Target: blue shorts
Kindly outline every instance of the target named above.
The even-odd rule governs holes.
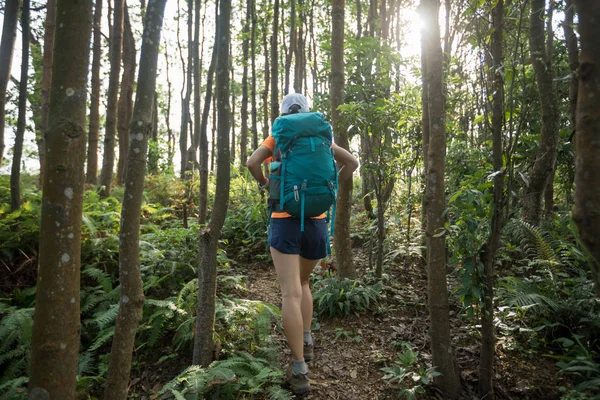
[[[304,233],[300,229],[300,218],[274,218],[270,220],[269,235],[269,245],[278,251],[285,254],[298,254],[305,259],[314,260],[318,260],[327,256],[327,243],[328,225],[326,219],[313,219],[307,218],[304,222]]]

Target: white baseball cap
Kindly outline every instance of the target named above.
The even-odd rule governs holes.
[[[289,93],[282,99],[280,107],[280,114],[286,114],[290,112],[290,108],[294,105],[298,105],[300,107],[298,112],[303,113],[310,111],[307,98],[303,95],[299,93]]]

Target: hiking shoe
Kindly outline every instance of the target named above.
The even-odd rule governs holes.
[[[308,373],[304,374],[293,374],[292,366],[290,365],[288,368],[287,373],[288,381],[291,387],[291,390],[294,395],[300,395],[308,393],[311,390],[308,377]]]
[[[304,358],[305,362],[309,362],[313,359],[314,355],[314,344],[306,344],[305,342],[304,347]]]

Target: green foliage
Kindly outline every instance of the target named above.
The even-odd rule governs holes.
[[[247,173],[232,179],[230,190],[231,194],[230,201],[222,236],[229,248],[234,259],[249,261],[254,259],[267,260],[267,207],[265,199],[258,191],[253,179]]]
[[[159,395],[171,392],[177,399],[195,399],[199,397],[218,399],[232,399],[239,398],[240,394],[253,396],[265,393],[269,399],[292,399],[291,394],[280,387],[283,380],[283,371],[271,367],[271,361],[245,352],[236,352],[225,360],[213,362],[207,369],[196,366],[189,367],[168,383],[160,390]]]
[[[423,387],[431,383],[435,377],[442,375],[434,369],[436,367],[425,368],[423,365],[417,364],[417,358],[419,353],[414,351],[409,343],[403,343],[406,352],[398,353],[398,359],[394,361],[390,367],[381,368],[381,371],[385,373],[382,379],[399,385],[408,380],[408,386],[400,389],[398,396],[410,400],[416,399],[417,395],[425,392]]]
[[[353,312],[363,312],[374,306],[382,295],[383,284],[381,281],[371,285],[367,285],[360,281],[347,279],[340,280],[336,278],[325,278],[315,282],[313,286],[314,291],[313,298],[317,315],[325,315],[332,316],[341,315],[347,315]]]
[[[30,345],[33,328],[33,308],[19,308],[0,302],[0,398],[15,399],[26,398],[25,388],[28,380],[22,373],[29,366],[30,354]]]

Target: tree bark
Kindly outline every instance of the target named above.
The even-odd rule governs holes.
[[[0,167],[2,164],[5,146],[5,140],[4,136],[6,122],[5,117],[5,110],[7,87],[11,72],[12,60],[18,20],[18,13],[20,6],[20,0],[6,0],[5,3],[3,28],[2,29],[2,36],[0,44]]]
[[[200,144],[200,126],[201,116],[200,112],[201,86],[201,74],[202,68],[200,54],[200,10],[201,4],[200,0],[195,0],[195,13],[193,50],[193,90],[194,100],[193,104],[194,120],[193,138],[192,143],[188,151],[188,162],[193,160],[196,164],[196,157]]]
[[[263,104],[263,124],[262,128],[263,134],[263,139],[266,139],[269,135],[269,123],[270,111],[269,96],[270,74],[269,51],[267,36],[267,22],[263,20],[264,22],[262,32],[263,45],[264,61],[264,89],[262,94]]]
[[[225,219],[229,200],[230,174],[229,139],[230,119],[229,92],[230,87],[228,66],[229,61],[231,0],[220,0],[220,11],[217,23],[217,30],[219,34],[216,38],[215,44],[218,48],[216,75],[216,96],[218,107],[217,167],[215,197],[212,215],[208,225],[201,234],[199,251],[200,255],[198,271],[198,301],[196,323],[196,333],[194,342],[193,363],[205,367],[209,365],[213,357],[213,338],[215,316],[217,253],[218,242]]]
[[[91,76],[91,100],[89,122],[89,131],[87,155],[86,183],[91,184],[96,184],[97,180],[98,156],[98,147],[100,120],[99,107],[100,103],[101,89],[100,71],[102,55],[102,34],[101,30],[102,8],[102,0],[95,1],[94,19],[93,50]]]
[[[458,399],[461,389],[460,381],[451,341],[450,328],[448,291],[446,279],[446,252],[444,230],[444,212],[446,208],[445,189],[445,159],[446,143],[445,120],[445,99],[443,79],[443,58],[438,20],[440,4],[438,0],[422,0],[423,13],[430,29],[423,32],[426,68],[428,75],[429,117],[430,133],[425,201],[425,207],[427,211],[427,227],[426,234],[428,285],[428,300],[431,324],[430,331],[433,363],[442,375],[437,380],[446,398]]]
[[[30,23],[29,19],[30,9],[30,5],[29,0],[23,0],[21,17],[22,35],[22,46],[21,73],[19,85],[18,118],[13,151],[13,155],[10,180],[11,204],[11,211],[19,210],[21,201],[20,188],[20,182],[21,164],[24,136],[26,125],[27,100],[29,55],[29,39],[30,31],[29,27]]]
[[[230,159],[232,164],[235,164],[236,156],[236,117],[235,119],[236,112],[235,107],[236,103],[235,80],[235,68],[233,62],[231,57],[229,69],[231,74],[230,81],[231,112],[230,120],[231,126],[231,139],[230,144],[231,148],[230,153]],[[230,55],[232,52],[231,43],[230,45]]]
[[[208,127],[208,120],[213,89],[213,82],[217,60],[218,47],[216,39],[212,51],[211,60],[207,74],[206,88],[204,104],[201,123],[200,142],[200,166],[199,170],[200,176],[199,201],[199,224],[206,224],[208,202],[208,179],[209,167],[208,165],[209,157],[207,131]],[[215,37],[218,38],[218,25],[215,28]],[[217,0],[215,12],[215,18],[217,15],[217,11],[219,6]]]
[[[272,123],[279,115],[279,101],[278,74],[279,65],[278,54],[278,43],[279,21],[279,0],[274,0],[273,29],[271,40],[271,69],[270,73],[271,85],[271,102],[270,107],[271,111],[270,115]]]
[[[492,12],[491,59],[492,63],[491,68],[494,79],[493,83],[492,114],[492,142],[494,175],[494,190],[493,211],[490,232],[483,249],[482,261],[483,265],[484,295],[484,306],[481,313],[482,337],[479,370],[479,393],[482,399],[494,399],[493,380],[495,346],[494,307],[493,303],[495,278],[494,261],[499,246],[504,223],[503,219],[505,202],[502,133],[504,121],[504,84],[502,71],[504,67],[503,44],[504,18],[504,0],[498,0]]]
[[[187,142],[188,134],[188,125],[190,118],[189,103],[192,90],[192,72],[193,58],[192,47],[190,44],[192,41],[192,29],[193,25],[192,21],[193,15],[193,0],[188,0],[188,18],[187,22],[188,32],[188,43],[187,66],[186,78],[187,86],[184,97],[182,90],[182,104],[181,127],[180,139],[181,165],[181,178],[186,180],[186,171],[191,171],[191,166],[189,163],[195,160],[188,160],[187,154],[188,148]],[[185,65],[182,59],[182,64],[185,70]]]
[[[427,55],[427,50],[425,47],[425,41],[422,41],[421,57],[422,89],[421,95],[422,111],[421,127],[423,164],[423,180],[426,185],[428,162],[428,153],[430,133],[429,110],[429,81],[430,77],[427,68],[427,63],[426,59]],[[425,195],[422,199],[421,216],[421,229],[423,233],[423,237],[424,239],[427,226],[427,212],[425,202]]]
[[[285,66],[284,85],[284,95],[289,94],[290,78],[290,73],[292,62],[293,55],[295,54],[296,46],[296,0],[290,0],[290,25],[289,42],[289,46],[288,50],[286,54]]]
[[[600,9],[594,0],[575,0],[579,18],[579,27],[582,53],[580,57],[579,92],[577,107],[576,153],[575,162],[576,171],[575,180],[576,189],[573,216],[578,228],[581,239],[590,252],[593,259],[590,265],[596,284],[596,293],[600,297],[600,280],[599,276],[600,254],[600,143],[598,139],[600,130],[600,33],[597,25],[600,20]]]
[[[256,26],[257,22],[255,6],[255,0],[248,0],[251,16],[252,23],[251,28],[250,50],[251,56],[251,105],[252,125],[251,129],[252,131],[252,149],[258,149],[258,135],[257,122],[258,114],[256,96],[257,95],[256,90]]]
[[[242,79],[242,95],[240,115],[241,119],[240,146],[240,160],[241,168],[245,170],[245,166],[247,159],[248,135],[248,64],[250,21],[252,17],[251,1],[246,1],[246,17],[242,32],[243,39],[242,48],[242,57],[243,70]]]
[[[126,159],[128,154],[130,139],[129,137],[130,133],[129,125],[131,121],[133,108],[133,95],[136,66],[136,55],[135,42],[130,21],[127,4],[125,2],[124,7],[124,31],[122,51],[123,67],[123,73],[120,88],[120,95],[118,103],[118,123],[117,127],[119,142],[119,155],[116,180],[118,185],[122,185],[125,175],[127,167]]]
[[[106,114],[105,133],[103,153],[103,160],[99,183],[102,187],[100,194],[105,197],[110,195],[112,187],[112,183],[115,153],[115,143],[117,120],[118,91],[121,63],[121,56],[123,37],[124,13],[124,0],[114,0],[114,17],[110,48],[110,56],[111,62],[107,100]]]
[[[565,11],[565,20],[562,26],[566,42],[569,66],[571,73],[571,80],[569,86],[569,100],[570,122],[571,133],[574,134],[576,130],[576,114],[578,94],[578,88],[579,84],[577,72],[579,68],[579,55],[578,40],[573,28],[575,11],[574,7],[573,0],[566,0]]]
[[[43,64],[41,99],[40,132],[36,139],[38,148],[40,165],[40,177],[39,175],[40,188],[43,184],[45,167],[45,137],[48,126],[49,97],[51,85],[54,40],[55,32],[56,10],[56,0],[48,0],[46,4],[46,16],[44,33]]]
[[[303,0],[298,0],[298,6],[299,10],[297,12],[299,20],[296,37],[296,43],[294,47],[295,68],[294,69],[294,82],[293,86],[296,93],[303,93],[303,84],[305,80],[305,66],[306,62],[305,51],[305,40],[304,36],[305,14]]]
[[[552,62],[546,50],[544,30],[544,14],[545,0],[532,0],[531,7],[530,34],[530,45],[531,59],[534,69],[542,110],[542,122],[540,144],[532,169],[528,177],[529,183],[524,190],[523,197],[523,220],[538,226],[542,216],[542,202],[544,193],[556,161],[559,127],[559,114],[556,94],[553,83]]]
[[[332,34],[331,83],[331,88],[330,92],[332,125],[336,144],[349,151],[349,145],[347,132],[341,120],[341,114],[338,107],[344,103],[344,60],[343,56],[344,42],[344,30],[345,0],[334,0],[332,4]],[[335,221],[334,243],[337,266],[340,278],[356,278],[356,270],[353,263],[350,236],[350,221],[352,198],[353,179],[351,178],[339,184]]]
[[[46,141],[47,147],[46,172],[42,200],[40,235],[39,262],[33,331],[31,341],[31,355],[29,393],[38,392],[46,394],[52,399],[75,400],[75,392],[79,342],[80,318],[80,265],[81,231],[86,137],[85,133],[86,113],[87,79],[91,33],[92,0],[74,2],[58,0],[56,26],[68,26],[70,29],[58,29],[56,33],[49,115],[49,122]]]
[[[143,286],[140,269],[139,233],[140,229],[140,217],[146,169],[148,142],[152,131],[155,97],[157,64],[164,11],[166,0],[150,0],[146,11],[140,59],[140,65],[135,105],[130,126],[132,140],[127,160],[127,178],[125,184],[120,226],[119,267],[119,279],[121,286],[119,308],[111,350],[104,400],[118,400],[127,398],[132,355],[136,331],[141,318],[144,301]]]

